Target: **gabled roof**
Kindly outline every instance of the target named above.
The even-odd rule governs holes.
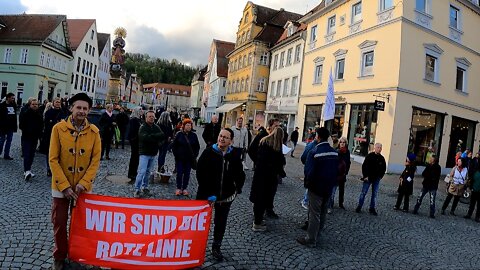
[[[110,34],[104,33],[98,33],[97,37],[97,41],[98,45],[99,55],[101,55],[102,54],[108,40],[110,38]]]
[[[295,22],[291,22],[298,28],[296,30],[291,36],[287,37],[288,32],[288,28],[285,28],[284,31],[275,45],[279,45],[289,41],[290,40],[291,40],[298,36],[299,33],[307,29],[307,24]]]
[[[229,53],[233,51],[235,47],[235,43],[218,40],[213,39],[216,47],[217,69],[217,76],[220,77],[225,77],[225,79],[228,75],[228,60],[226,57]]]
[[[68,30],[70,34],[70,42],[72,50],[76,50],[85,36],[92,25],[94,22],[95,24],[95,19],[69,19],[67,20]]]
[[[17,15],[0,15],[0,23],[4,24],[6,28],[0,28],[0,42],[4,43],[8,42],[12,42],[19,43],[17,42],[34,43],[43,43],[56,28],[66,20],[66,15],[52,15],[22,14]],[[67,37],[66,40],[68,39],[68,33],[65,33]],[[67,40],[67,48],[68,46],[68,42]]]

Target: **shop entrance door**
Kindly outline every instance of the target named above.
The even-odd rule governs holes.
[[[451,168],[455,166],[455,157],[458,152],[464,152],[466,149],[473,150],[473,146],[475,134],[476,122],[469,120],[453,116],[452,119],[452,123],[450,135],[449,149],[447,159],[446,167]]]

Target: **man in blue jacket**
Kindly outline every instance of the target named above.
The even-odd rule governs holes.
[[[315,247],[320,233],[324,226],[327,212],[327,204],[330,197],[334,185],[337,180],[338,154],[336,150],[332,148],[328,142],[329,131],[323,127],[316,130],[317,136],[320,142],[310,151],[308,152],[305,167],[305,186],[308,190],[309,205],[308,209],[309,213],[309,222],[307,232],[307,236],[298,238],[297,242],[308,247]]]

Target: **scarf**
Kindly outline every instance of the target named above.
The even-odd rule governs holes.
[[[345,147],[340,147],[339,150],[339,152],[343,154],[347,152],[347,148]]]

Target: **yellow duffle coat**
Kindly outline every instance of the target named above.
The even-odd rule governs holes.
[[[99,167],[101,154],[101,142],[99,130],[95,125],[86,122],[84,129],[78,134],[71,121],[71,115],[67,120],[63,120],[55,125],[52,130],[49,152],[49,162],[52,173],[52,197],[64,197],[62,191],[70,187],[74,189],[77,184],[81,184],[86,190],[86,192],[91,192],[96,175]]]

